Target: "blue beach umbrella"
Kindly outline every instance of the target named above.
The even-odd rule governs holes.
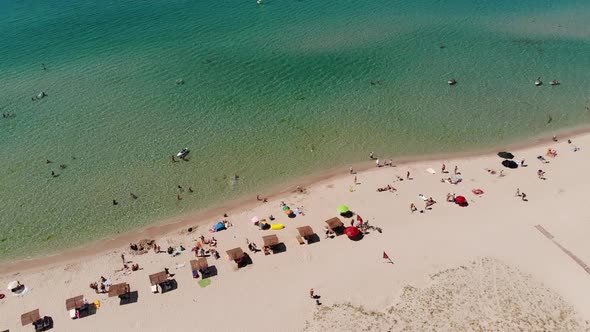
[[[213,228],[215,232],[225,229],[225,224],[222,222],[218,222]]]

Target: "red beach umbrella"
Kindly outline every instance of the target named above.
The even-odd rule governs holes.
[[[349,238],[353,238],[358,236],[360,233],[359,229],[358,228],[353,226],[350,226],[346,228],[344,232]]]
[[[461,206],[465,206],[467,205],[467,201],[465,197],[463,196],[456,196],[455,199],[455,203]]]

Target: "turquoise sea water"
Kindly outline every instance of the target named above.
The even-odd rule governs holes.
[[[42,255],[210,205],[215,202],[271,186],[289,178],[365,159],[369,150],[390,157],[468,150],[511,142],[547,131],[588,124],[590,116],[585,107],[590,105],[590,3],[581,0],[563,1],[532,0],[316,1],[267,0],[259,7],[255,1],[134,1],[50,1],[0,1],[0,110],[16,114],[11,118],[0,118],[0,260]],[[170,156],[186,146],[192,149],[189,162],[170,163]],[[181,193],[183,200],[176,201],[177,185],[194,188],[195,193]],[[34,102],[30,98],[43,90],[50,96]],[[547,84],[539,88],[532,84],[539,75]],[[460,83],[450,88],[445,82],[452,77]],[[548,86],[551,79],[561,79],[561,86]],[[129,191],[139,195],[138,200],[129,199]],[[184,79],[185,85],[175,85],[176,79]]]

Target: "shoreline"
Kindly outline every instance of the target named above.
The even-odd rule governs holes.
[[[51,255],[10,261],[0,262],[1,276],[24,272],[32,272],[66,263],[77,261],[81,258],[92,257],[125,248],[128,243],[137,241],[144,238],[157,239],[189,227],[202,226],[213,222],[212,218],[218,217],[226,213],[230,216],[265,203],[254,201],[251,197],[257,193],[249,193],[235,199],[218,203],[199,211],[157,221],[144,227],[96,240],[78,247],[67,249]],[[467,159],[481,157],[497,152],[502,149],[516,151],[539,146],[554,142],[546,133],[527,139],[522,142],[469,151],[439,154],[421,155],[393,159],[395,166],[438,160]],[[348,167],[340,166],[312,174],[295,178],[274,186],[265,192],[261,192],[259,196],[273,200],[279,196],[295,192],[297,185],[306,188],[310,186],[318,186],[325,182],[350,175],[347,171]],[[555,134],[561,142],[561,138],[565,136],[572,139],[590,133],[590,125],[578,128],[573,128],[556,131]],[[363,161],[352,165],[356,173],[364,172],[375,168],[374,161]]]

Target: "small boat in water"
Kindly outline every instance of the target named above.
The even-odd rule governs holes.
[[[182,149],[178,154],[177,152],[177,157],[181,158],[182,159],[186,157],[190,152],[191,151],[187,148]]]
[[[535,81],[535,86],[541,86],[543,84],[540,77],[536,80]]]
[[[561,83],[557,80],[552,80],[550,83],[550,85],[558,85]]]
[[[454,79],[450,79],[449,81],[448,79],[448,84],[450,85],[454,85],[458,82]]]

